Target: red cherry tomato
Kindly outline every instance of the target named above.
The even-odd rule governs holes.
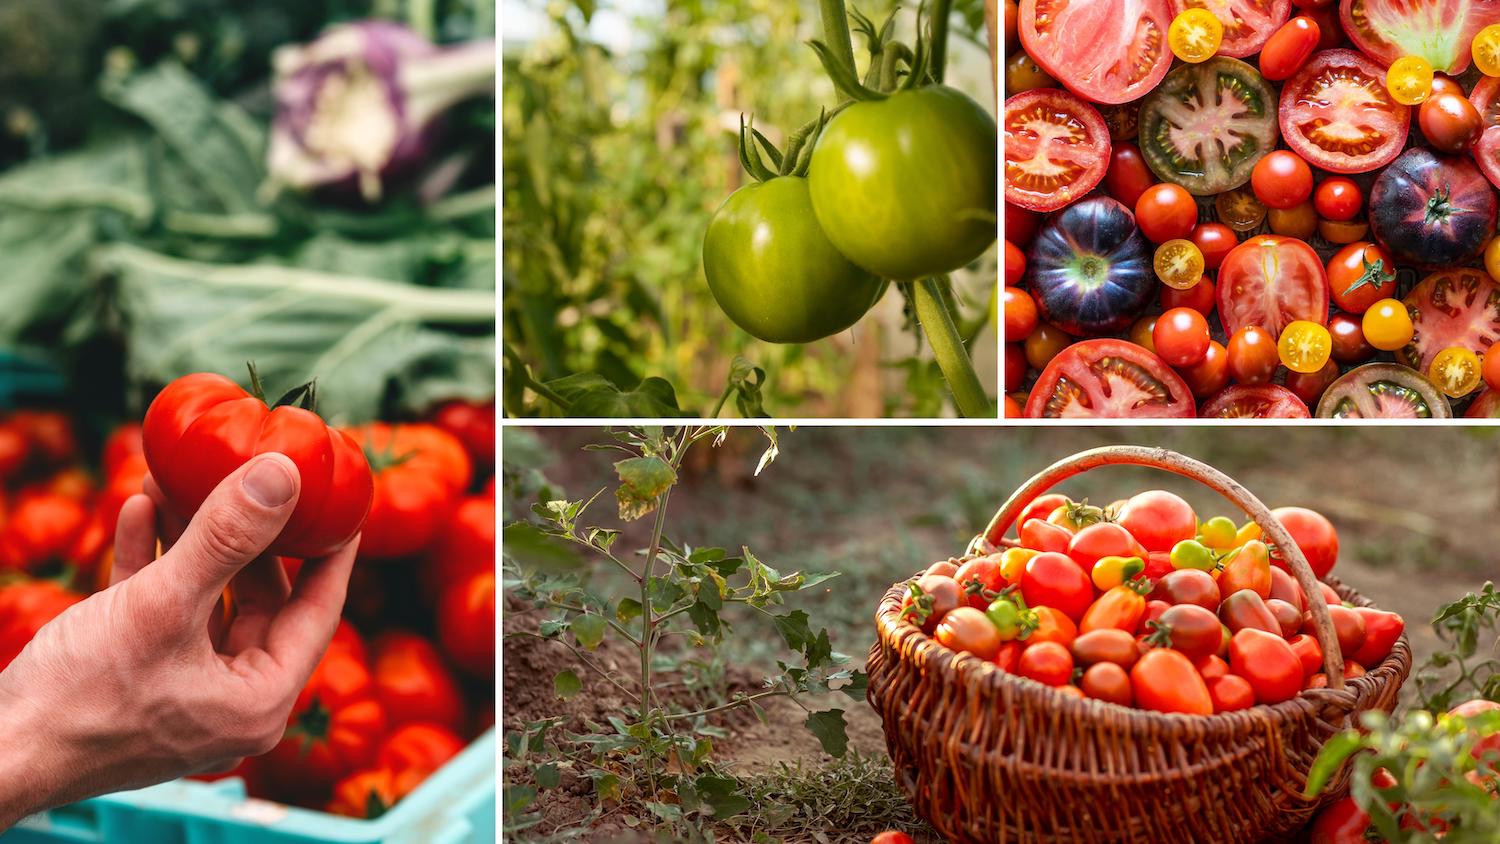
[[[1140,150],[1136,145],[1126,142],[1120,142],[1113,145],[1109,164],[1104,179],[1106,193],[1133,209],[1141,195],[1157,181],[1154,174],[1150,171]]]
[[[1252,686],[1246,679],[1234,674],[1226,675],[1205,680],[1205,684],[1213,704],[1215,713],[1234,711],[1248,709],[1256,703]]]
[[[1205,276],[1194,285],[1186,290],[1181,290],[1165,285],[1161,285],[1159,299],[1162,309],[1166,311],[1181,307],[1190,308],[1206,316],[1212,312],[1216,304],[1214,282]]]
[[[1080,620],[1093,600],[1094,590],[1089,577],[1077,563],[1061,553],[1049,552],[1040,554],[1028,561],[1021,579],[1021,594],[1030,607],[1049,607],[1059,611],[1073,621]]]
[[[1283,385],[1292,391],[1300,399],[1309,406],[1315,406],[1325,391],[1341,375],[1338,363],[1330,359],[1321,370],[1311,373],[1288,372]]]
[[[1004,271],[1005,283],[1007,287],[1019,284],[1024,275],[1026,261],[1024,252],[1007,238],[1004,247]]]
[[[1197,517],[1190,505],[1178,495],[1164,490],[1148,490],[1132,496],[1121,509],[1115,523],[1123,528],[1149,552],[1169,552],[1177,542],[1195,537],[1197,530]]]
[[[1227,352],[1224,346],[1212,340],[1202,360],[1191,366],[1179,369],[1179,373],[1195,397],[1201,399],[1214,395],[1226,387],[1229,382],[1229,373],[1227,363]]]
[[[1255,325],[1246,325],[1232,335],[1227,346],[1228,368],[1230,376],[1237,382],[1243,384],[1263,384],[1269,382],[1279,365],[1279,357],[1275,338],[1267,330]]]
[[[1347,221],[1355,219],[1363,209],[1363,195],[1359,187],[1353,180],[1343,176],[1331,176],[1320,183],[1314,194],[1314,206],[1319,216],[1328,220]]]
[[[1331,356],[1334,361],[1341,364],[1355,364],[1364,362],[1374,356],[1377,351],[1365,340],[1361,318],[1347,313],[1340,312],[1331,316],[1328,327],[1332,339]]]
[[[1090,570],[1099,559],[1108,556],[1145,556],[1146,551],[1125,527],[1118,523],[1102,522],[1083,527],[1071,539],[1067,548],[1067,555],[1085,570]]]
[[[1070,682],[1074,666],[1072,656],[1067,647],[1055,642],[1047,641],[1029,645],[1021,652],[1016,672],[1020,675],[1051,686],[1063,686]]]
[[[1311,195],[1313,187],[1312,172],[1306,161],[1294,153],[1286,150],[1277,150],[1266,155],[1256,164],[1252,172],[1251,185],[1256,197],[1270,209],[1290,209],[1306,201]]]
[[[1229,648],[1229,660],[1232,672],[1248,680],[1258,704],[1272,704],[1291,699],[1301,690],[1303,683],[1303,666],[1301,660],[1286,641],[1276,634],[1253,628],[1245,628],[1234,634]]]
[[[1222,263],[1225,257],[1239,242],[1232,228],[1222,223],[1203,223],[1193,229],[1189,238],[1198,247],[1203,256],[1206,269],[1217,269]]]
[[[1336,563],[1339,545],[1336,530],[1328,519],[1315,511],[1300,507],[1283,507],[1271,511],[1288,531],[1318,578],[1322,579],[1329,573]],[[1272,558],[1273,564],[1286,569],[1286,563],[1273,551]]]
[[[1024,341],[1037,327],[1039,320],[1038,310],[1035,301],[1027,291],[1018,287],[1005,286],[1002,293],[1005,339],[1012,342]]]
[[[1187,190],[1176,184],[1160,183],[1144,190],[1135,205],[1136,222],[1142,234],[1153,243],[1163,243],[1169,240],[1188,237],[1197,223],[1198,213],[1196,202]]]
[[[1005,240],[1013,244],[1022,250],[1028,248],[1040,227],[1042,215],[1007,202],[1004,204],[1005,222]]]
[[[1024,382],[1028,367],[1024,345],[1019,342],[1005,342],[1003,387],[1007,390],[1015,390],[1020,388]]]
[[[1162,314],[1156,321],[1152,334],[1153,344],[1158,356],[1174,367],[1190,366],[1201,361],[1207,352],[1210,341],[1209,327],[1204,314],[1186,307],[1173,309]]]
[[[1331,299],[1336,307],[1352,314],[1364,314],[1375,302],[1396,296],[1396,264],[1381,246],[1367,241],[1357,241],[1343,247],[1329,259],[1326,270]]]
[[[1267,80],[1280,81],[1289,78],[1301,68],[1316,49],[1321,36],[1320,26],[1312,18],[1300,15],[1289,20],[1274,32],[1261,49],[1259,65],[1262,74]]]

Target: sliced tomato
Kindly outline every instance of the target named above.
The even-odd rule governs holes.
[[[1436,71],[1456,75],[1466,70],[1471,62],[1471,45],[1474,37],[1484,26],[1500,22],[1500,3],[1495,0],[1340,0],[1340,18],[1343,28],[1356,47],[1385,67],[1404,55],[1415,55],[1427,60]]]
[[[1238,58],[1249,56],[1258,52],[1274,32],[1289,19],[1291,0],[1170,0],[1173,17],[1190,8],[1205,8],[1212,12],[1224,26],[1222,40],[1217,55]]]
[[[1311,414],[1307,406],[1295,393],[1283,386],[1274,384],[1247,385],[1235,384],[1221,391],[1205,403],[1200,414],[1204,418],[1309,418]]]
[[[1053,88],[1042,88],[1024,92],[1005,100],[1004,114],[1005,202],[1034,211],[1052,211],[1067,205],[1092,190],[1104,176],[1110,163],[1111,143],[1107,127],[1101,115],[1093,106],[1069,92]]]
[[[1226,256],[1219,270],[1216,291],[1219,316],[1226,335],[1230,336],[1246,325],[1259,326],[1278,339],[1285,326],[1296,320],[1306,320],[1322,325],[1326,323],[1328,310],[1328,288],[1325,269],[1317,254],[1304,241],[1277,235],[1259,235],[1242,242]]]
[[[1484,271],[1468,268],[1458,268],[1431,273],[1420,282],[1403,299],[1411,316],[1415,332],[1412,341],[1400,351],[1400,357],[1419,372],[1426,373],[1435,355],[1450,347],[1462,347],[1482,355],[1500,338],[1500,288]]]
[[[1316,415],[1321,418],[1450,418],[1452,413],[1448,402],[1425,377],[1409,367],[1388,363],[1373,363],[1355,367],[1328,387],[1318,405]]]
[[[1252,66],[1233,58],[1214,58],[1200,64],[1185,64],[1175,68],[1141,104],[1140,147],[1148,165],[1159,178],[1181,185],[1195,195],[1214,195],[1246,184],[1256,163],[1275,147],[1277,138],[1276,92]]]
[[[1464,415],[1468,418],[1500,418],[1500,391],[1486,388],[1470,405]]]
[[[1312,165],[1336,173],[1359,173],[1373,170],[1390,162],[1403,149],[1410,125],[1410,109],[1392,99],[1386,87],[1384,68],[1355,50],[1335,49],[1316,53],[1283,87],[1279,109],[1280,130],[1288,146]]]
[[[1167,32],[1172,16],[1166,0],[1021,0],[1019,8],[1019,33],[1025,52],[1047,72],[1070,90],[1092,102],[1118,105],[1138,98],[1153,89],[1169,69],[1173,58],[1167,43]]]
[[[1097,339],[1075,343],[1053,359],[1043,371],[1031,391],[1025,410],[1026,417],[1035,418],[1189,418],[1195,415],[1195,404],[1189,387],[1174,370],[1158,357],[1140,346],[1122,340]]]
[[[1490,183],[1500,187],[1500,77],[1484,76],[1475,86],[1470,95],[1470,101],[1479,112],[1484,126],[1481,136],[1472,149],[1473,158]]]

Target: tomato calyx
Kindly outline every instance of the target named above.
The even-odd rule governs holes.
[[[817,139],[829,117],[826,109],[820,109],[818,118],[800,127],[788,138],[785,151],[780,150],[765,136],[753,126],[753,117],[741,114],[738,149],[740,162],[744,171],[758,182],[767,182],[780,176],[790,176],[805,178],[809,167],[812,151]],[[762,157],[762,151],[775,168],[767,167]]]
[[[809,42],[838,92],[850,101],[863,102],[883,100],[896,90],[907,91],[913,90],[930,81],[941,83],[942,72],[941,59],[933,60],[939,44],[946,40],[946,28],[942,21],[929,20],[930,26],[923,28],[925,4],[918,4],[916,29],[919,34],[913,49],[897,42],[888,43],[896,13],[894,9],[878,29],[869,18],[856,10],[849,15],[854,30],[865,36],[870,54],[873,73],[866,80],[884,83],[881,88],[872,87],[859,79],[851,56],[841,57],[824,42],[816,39]],[[910,69],[900,84],[896,84],[897,61],[905,59]]]
[[[1002,641],[1025,640],[1040,626],[1041,619],[1036,611],[1028,607],[1024,599],[1019,593],[1016,586],[1012,585],[1003,589],[985,611],[985,615],[996,628]]]
[[[1436,191],[1426,202],[1425,215],[1425,221],[1428,225],[1445,223],[1455,212],[1461,211],[1450,202],[1451,187],[1446,183]]]
[[[300,755],[304,757],[308,755],[315,744],[326,741],[331,733],[333,722],[333,711],[319,698],[314,696],[304,711],[298,714],[285,733],[285,737],[294,739],[298,741]]]
[[[1393,282],[1396,277],[1396,272],[1385,269],[1385,262],[1383,258],[1379,258],[1372,262],[1362,256],[1363,271],[1359,278],[1343,291],[1342,296],[1348,296],[1356,290],[1364,286],[1371,286],[1378,291],[1382,289],[1386,283]]]
[[[316,378],[291,389],[284,394],[273,403],[267,400],[263,382],[253,361],[248,361],[247,366],[250,378],[252,394],[271,409],[287,406],[297,406],[314,413],[316,412]]]

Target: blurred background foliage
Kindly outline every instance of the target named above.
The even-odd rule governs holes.
[[[805,346],[764,344],[739,329],[719,310],[706,285],[701,265],[702,236],[710,215],[744,179],[735,151],[741,113],[776,143],[837,99],[807,40],[822,35],[817,3],[812,0],[690,0],[683,2],[560,0],[506,0],[503,63],[503,336],[508,347],[540,382],[580,373],[597,373],[625,391],[651,376],[671,381],[678,405],[688,414],[711,414],[737,356],[767,370],[761,397],[770,416],[951,416],[946,386],[894,289],[849,332]],[[993,250],[974,269],[954,275],[962,310],[958,318],[983,384],[997,383],[993,302],[997,270]],[[959,0],[950,36],[949,82],[983,103],[994,103],[993,77],[983,30],[982,0]],[[511,379],[504,400],[509,415],[557,415],[560,411]],[[873,0],[851,4],[879,22],[896,4]],[[901,13],[897,36],[910,42],[915,26],[915,6]],[[869,57],[855,42],[860,65]]]

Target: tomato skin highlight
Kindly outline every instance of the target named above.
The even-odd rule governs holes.
[[[1256,197],[1270,209],[1288,209],[1300,205],[1312,195],[1313,183],[1312,173],[1307,163],[1293,152],[1278,150],[1266,155],[1257,162],[1252,173],[1251,184]]]
[[[1150,187],[1143,192],[1135,204],[1135,219],[1142,235],[1153,243],[1163,243],[1169,240],[1188,237],[1197,222],[1197,206],[1191,194],[1180,186],[1169,183],[1161,183]]]
[[[1205,715],[1213,714],[1213,703],[1203,679],[1186,656],[1174,650],[1157,648],[1146,652],[1132,668],[1130,674],[1137,705],[1144,710]]]
[[[1233,673],[1245,678],[1253,689],[1256,702],[1262,704],[1278,703],[1296,696],[1303,686],[1303,664],[1288,643],[1277,634],[1247,627],[1235,633],[1230,645],[1229,662]]]
[[[1260,52],[1259,67],[1263,76],[1270,81],[1280,81],[1291,77],[1303,66],[1317,48],[1321,37],[1319,24],[1310,17],[1300,15],[1290,19],[1272,34]]]

